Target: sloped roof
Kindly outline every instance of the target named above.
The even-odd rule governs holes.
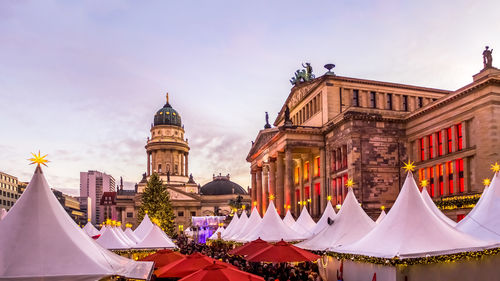
[[[233,229],[237,223],[239,219],[237,214],[234,214],[234,215],[231,221],[222,233],[222,238],[226,237],[225,236],[225,235],[230,233],[231,229]]]
[[[312,230],[312,235],[317,234],[327,227],[329,225],[328,223],[328,219],[333,220],[334,220],[337,214],[335,212],[333,207],[331,203],[331,201],[328,201],[327,205],[320,219],[316,224],[316,225]]]
[[[145,214],[144,218],[143,219],[139,225],[134,231],[134,234],[142,241],[146,235],[150,232],[153,227],[153,224],[149,218],[148,214]]]
[[[304,206],[299,216],[292,227],[291,226],[292,229],[306,237],[309,237],[313,235],[312,230],[315,228],[316,224],[312,218],[311,217],[308,211],[306,206]]]
[[[227,241],[232,240],[240,233],[242,229],[245,225],[248,220],[248,217],[246,211],[243,211],[239,218],[239,219],[235,225],[229,232],[225,232],[222,238]]]
[[[250,216],[243,227],[239,233],[233,236],[233,240],[237,241],[239,239],[245,236],[256,226],[260,223],[262,219],[256,207],[254,205],[254,207],[250,215]]]
[[[157,225],[153,225],[151,231],[147,234],[143,240],[132,247],[132,248],[137,249],[149,249],[172,248],[178,248],[175,244]]]
[[[443,213],[439,210],[439,209],[435,204],[428,193],[427,188],[423,187],[422,190],[421,195],[424,202],[434,214],[448,224],[453,227],[456,226],[457,223],[449,218]]]
[[[103,231],[101,235],[96,241],[98,244],[107,249],[112,250],[121,250],[130,249],[130,245],[125,241],[121,239],[118,235],[112,228],[111,226],[106,226],[105,230]]]
[[[138,237],[137,237],[130,227],[127,227],[125,231],[124,232],[124,233],[128,238],[136,243],[141,242],[139,241],[143,241]]]
[[[6,212],[5,208],[1,208],[3,209],[0,209],[0,220],[4,219],[4,218],[7,214],[7,210]]]
[[[129,278],[148,279],[154,265],[150,262],[137,262],[117,255],[101,247],[78,226],[65,211],[50,189],[40,167],[37,167],[33,176],[25,191],[9,212],[8,216],[0,222],[0,272],[0,276],[5,279],[26,278],[43,278],[47,280],[95,280],[108,276],[117,275]],[[22,241],[22,243],[13,243],[13,241]]]
[[[86,222],[88,223],[83,227],[83,231],[88,235],[91,237],[95,236],[100,234],[99,230],[97,230],[90,222]]]
[[[375,224],[378,224],[385,218],[386,214],[386,213],[383,209],[375,222],[377,223]]]
[[[283,222],[289,227],[291,228],[295,223],[295,220],[292,215],[289,209],[288,209],[284,218],[283,217]]]
[[[211,240],[215,240],[218,239],[218,233],[221,233],[222,235],[222,231],[225,229],[222,227],[218,227],[216,231],[207,239]]]

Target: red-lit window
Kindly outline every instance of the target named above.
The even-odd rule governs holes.
[[[453,172],[453,162],[451,161],[449,162],[447,162],[447,166],[448,180],[448,184],[449,194],[453,194],[454,192]]]
[[[465,214],[458,214],[457,217],[457,222],[460,222],[465,216]]]
[[[448,149],[448,153],[451,153],[452,151],[452,129],[451,127],[447,129],[447,139]]]
[[[441,197],[444,193],[444,182],[443,169],[443,165],[439,164],[441,165],[438,165],[438,174],[439,190],[439,194]]]
[[[420,141],[420,153],[421,159],[419,160],[424,161],[425,159],[425,151],[424,138],[421,138]]]
[[[443,155],[443,146],[442,131],[439,131],[437,134],[438,151],[438,155],[441,156]]]
[[[319,195],[320,195],[321,191],[320,187],[320,183],[315,183],[314,187],[315,189],[316,194]]]
[[[424,178],[425,180],[424,169],[420,169],[418,170],[419,176],[419,181],[422,181]]]
[[[434,185],[434,169],[433,167],[429,167],[429,186],[429,194],[432,198],[433,197],[435,196]]]
[[[343,183],[344,183],[343,187],[344,193],[343,192],[344,196],[343,200],[344,198],[345,200],[345,196],[347,196],[347,189],[346,185],[348,180],[348,176],[349,175],[345,174],[343,176]]]
[[[428,136],[429,150],[429,157],[427,158],[432,159],[433,157],[433,152],[434,154],[433,145],[433,139],[432,135],[430,135]]]
[[[337,202],[338,204],[342,203],[343,197],[343,190],[344,190],[342,186],[342,179],[341,177],[337,177],[337,199],[338,197]]]
[[[310,193],[310,188],[311,187],[307,186],[305,188],[304,186],[305,196],[305,200],[309,199],[311,198]]]
[[[338,148],[337,151],[337,166],[336,164],[337,170],[340,170],[342,167],[342,152],[340,148]]]
[[[337,201],[338,192],[337,190],[336,179],[334,179],[331,181],[332,185],[332,191],[331,195],[332,193],[332,198],[335,198]],[[336,200],[335,202],[337,202]]]
[[[294,174],[294,178],[295,184],[298,184],[299,183],[299,179],[300,169],[301,168],[297,167],[296,166]]]
[[[456,169],[458,173],[458,178],[459,192],[462,193],[463,193],[465,189],[464,184],[464,168],[463,159],[458,159],[456,162]]]
[[[304,180],[306,180],[306,182],[309,178],[309,172],[310,164],[309,162],[305,162],[304,167],[304,173],[303,171],[304,176]]]
[[[344,145],[343,148],[344,153],[343,156],[342,162],[343,168],[346,168],[347,166],[347,145]]]
[[[456,125],[457,144],[457,151],[458,151],[462,150],[463,146],[462,128],[462,124],[457,124],[459,125]]]
[[[300,194],[300,189],[296,189],[296,201],[299,202],[301,201]]]
[[[314,168],[314,174],[316,177],[320,176],[320,158],[318,157],[316,157],[314,163],[315,163]]]

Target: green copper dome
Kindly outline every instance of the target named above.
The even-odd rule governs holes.
[[[172,125],[181,127],[182,125],[180,116],[176,110],[172,108],[168,101],[168,94],[167,96],[167,101],[165,105],[161,109],[157,111],[154,117],[154,126],[161,125]]]

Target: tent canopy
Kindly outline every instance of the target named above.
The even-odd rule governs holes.
[[[172,248],[178,248],[175,244],[157,225],[153,225],[153,227],[143,240],[132,247],[132,248],[137,249],[149,249]]]
[[[225,239],[225,238],[231,231],[235,226],[238,222],[239,218],[237,214],[235,213],[231,221],[225,229],[223,233],[222,234],[222,238]]]
[[[328,223],[328,219],[333,220],[335,219],[336,215],[336,214],[333,207],[331,203],[331,201],[328,201],[327,205],[320,219],[316,224],[316,225],[312,230],[313,235],[317,234],[327,227],[329,225]]]
[[[90,222],[86,222],[88,223],[83,227],[83,231],[89,235],[91,237],[95,236],[100,234],[99,230],[94,227]]]
[[[452,227],[456,226],[457,223],[449,218],[443,213],[439,210],[439,209],[435,204],[429,194],[426,187],[425,186],[422,190],[421,195],[424,202],[436,216],[437,216]]]
[[[288,209],[284,218],[283,217],[283,222],[289,227],[291,228],[295,223],[295,220],[292,215],[290,211],[290,209]]]
[[[238,234],[233,236],[233,240],[237,240],[245,236],[260,223],[262,219],[256,207],[254,207],[247,221]]]
[[[143,219],[139,225],[134,231],[134,232],[139,239],[141,240],[150,232],[153,227],[153,224],[150,219],[147,213],[146,213]]]
[[[313,235],[312,230],[315,228],[316,224],[312,218],[311,217],[308,211],[306,206],[305,205],[302,209],[300,216],[299,216],[292,227],[292,229],[306,237],[309,237]]]
[[[375,224],[378,224],[385,218],[386,214],[386,213],[383,209],[375,222],[377,223]]]
[[[248,217],[246,211],[244,210],[241,214],[238,220],[232,229],[228,231],[224,232],[223,239],[228,241],[234,239],[234,237],[238,236],[241,231],[245,225],[248,220]]]

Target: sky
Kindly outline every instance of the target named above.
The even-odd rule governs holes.
[[[203,185],[211,180],[214,173],[230,174],[232,180],[244,187],[250,185],[249,165],[245,159],[253,141],[264,125],[266,110],[273,122],[291,90],[290,79],[303,62],[310,62],[317,77],[323,75],[325,63],[337,64],[334,70],[337,75],[453,90],[472,82],[472,76],[482,68],[482,52],[486,44],[493,48],[493,65],[497,65],[496,47],[500,49],[500,1],[229,1],[19,1],[0,1],[0,171],[16,176],[22,181],[29,181],[34,169],[27,160],[32,152],[41,151],[51,161],[45,173],[51,186],[71,194],[79,194],[79,172],[90,170],[104,171],[118,179],[123,177],[126,188],[132,188],[146,170],[145,146],[154,113],[164,105],[166,92],[170,93],[170,103],[181,115],[190,147],[189,168],[196,182]]]

